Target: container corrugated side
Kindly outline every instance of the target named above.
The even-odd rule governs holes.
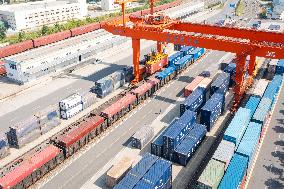
[[[276,74],[283,75],[284,73],[284,59],[280,59],[276,67]]]
[[[140,149],[144,148],[147,143],[153,138],[154,134],[154,128],[150,126],[145,126],[141,127],[131,138],[132,144],[132,146],[137,148]]]
[[[172,174],[172,163],[166,160],[160,159],[155,162],[155,163],[143,177],[142,180],[143,180],[148,183],[154,188],[156,188],[160,186],[161,185],[165,185],[167,181],[171,178]]]
[[[262,127],[262,125],[254,122],[250,122],[244,135],[236,151],[236,153],[241,154],[239,155],[247,156],[248,158],[249,163],[253,157],[253,155],[258,143]]]
[[[234,117],[230,123],[224,134],[223,139],[234,143],[236,146],[236,147],[238,146],[245,131],[250,121],[250,110],[249,110],[245,108],[239,108]]]
[[[251,117],[252,117],[256,110],[261,99],[260,97],[256,96],[251,96],[245,106],[245,108],[250,110],[250,113]]]
[[[214,153],[212,157],[212,159],[214,159],[224,163],[225,165],[225,170],[226,170],[234,154],[235,148],[235,144],[231,142],[224,140],[222,140],[218,146],[218,147]]]
[[[193,91],[197,88],[198,84],[205,78],[201,76],[197,76],[193,81],[184,88],[184,95],[185,97],[189,96],[192,92]]]
[[[212,82],[210,91],[211,95],[215,93],[216,92],[226,94],[227,90],[228,91],[230,79],[230,74],[223,72],[221,73],[219,73],[213,82]]]
[[[192,92],[185,100],[181,105],[180,103],[180,115],[182,115],[186,110],[197,111],[199,110],[204,103],[205,101],[205,90],[202,88],[198,88]]]
[[[224,163],[211,159],[205,168],[200,176],[197,181],[197,185],[196,189],[217,189],[218,186],[224,174]]]
[[[128,174],[116,185],[115,185],[113,189],[130,189],[134,188],[137,183],[139,182],[140,178],[137,177],[129,174]]]
[[[266,98],[262,98],[252,118],[252,121],[258,123],[263,124],[263,123],[265,120],[270,110],[272,103],[271,99]]]
[[[218,187],[218,189],[237,189],[241,182],[242,182],[243,178],[246,173],[247,168],[248,164],[248,158],[244,156],[238,155],[240,154],[235,154],[232,159],[226,172],[222,179],[220,184]]]

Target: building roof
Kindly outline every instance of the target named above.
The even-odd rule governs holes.
[[[59,0],[61,1],[52,0],[50,1],[41,1],[33,2],[23,3],[17,4],[3,5],[0,7],[0,11],[16,12],[17,11],[35,10],[43,9],[53,7],[60,6],[68,4],[72,4],[73,3],[69,1]],[[74,3],[76,3],[75,1]]]

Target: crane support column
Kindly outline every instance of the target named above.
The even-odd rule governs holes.
[[[162,53],[163,49],[163,42],[157,41],[157,51],[158,53]]]
[[[236,75],[235,79],[236,85],[234,89],[235,95],[234,104],[233,109],[237,108],[241,100],[244,93],[244,75],[246,71],[245,64],[246,66],[246,55],[242,54],[237,54],[236,57]]]
[[[251,54],[250,57],[250,59],[248,67],[248,74],[249,74],[247,82],[248,87],[252,86],[253,82],[254,73],[256,61],[256,56],[253,54]]]
[[[133,54],[133,59],[134,73],[134,77],[135,77],[133,81],[135,84],[135,82],[139,82],[141,79],[139,67],[140,55],[140,39],[138,39],[132,38],[132,42]]]

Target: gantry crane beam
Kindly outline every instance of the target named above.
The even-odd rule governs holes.
[[[224,36],[222,37],[218,36],[198,35],[192,35],[174,30],[168,30],[166,29],[162,31],[149,30],[138,27],[139,28],[133,27],[133,28],[114,25],[105,25],[103,28],[108,31],[115,35],[119,35],[129,37],[136,39],[141,39],[152,40],[162,42],[178,44],[204,48],[230,52],[238,54],[245,54],[249,53],[253,51],[255,56],[259,56],[267,58],[284,58],[284,48],[267,44],[263,44],[255,42],[251,42],[247,40],[228,38]],[[187,23],[183,23],[182,25],[187,25]]]
[[[173,29],[181,31],[192,32],[207,34],[224,36],[237,38],[248,39],[252,41],[264,41],[276,43],[280,43],[284,44],[284,33],[281,33],[255,30],[251,29],[227,27],[212,25],[206,24],[206,25],[198,23],[179,22],[179,23],[174,24],[171,28],[168,29]]]

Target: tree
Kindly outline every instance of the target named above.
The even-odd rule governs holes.
[[[18,35],[18,41],[22,42],[23,41],[26,39],[26,33],[24,31],[20,31]]]
[[[54,28],[54,33],[59,32],[65,29],[64,28],[64,27],[58,23],[55,23]]]
[[[44,25],[43,24],[41,31],[41,35],[47,35],[49,33],[49,29],[48,26]]]
[[[0,26],[0,39],[2,39],[6,38],[7,27],[6,29],[4,26]]]

